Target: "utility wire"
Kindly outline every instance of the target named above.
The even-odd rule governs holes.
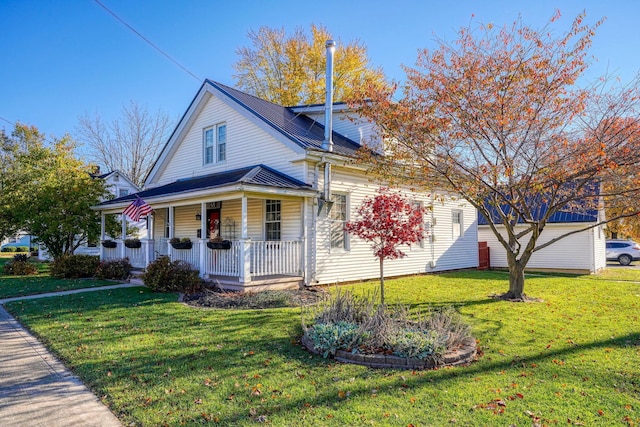
[[[126,22],[102,3],[98,0],[94,0],[94,1],[117,20],[124,25],[139,37],[172,62],[188,74],[199,82],[201,82],[204,80],[197,76],[184,66],[177,61],[147,38]]]

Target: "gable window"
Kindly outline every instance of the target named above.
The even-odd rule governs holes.
[[[344,230],[347,220],[347,196],[340,194],[331,194],[331,201],[333,204],[329,213],[330,227],[330,237],[331,249],[335,248],[348,250],[348,233]]]
[[[265,240],[281,240],[281,200],[266,200],[265,205]]]
[[[128,189],[120,188],[119,191],[119,197],[123,197],[129,195],[129,191]]]
[[[461,237],[463,228],[463,212],[460,210],[453,210],[452,213],[452,234],[453,238],[457,238]]]
[[[203,140],[204,153],[203,154],[205,165],[222,162],[226,160],[226,124],[218,124],[204,129]]]

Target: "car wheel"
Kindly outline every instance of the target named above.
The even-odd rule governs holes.
[[[618,256],[618,261],[621,265],[626,266],[630,265],[632,261],[632,259],[630,255],[625,254]]]

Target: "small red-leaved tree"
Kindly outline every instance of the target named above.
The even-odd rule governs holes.
[[[371,242],[374,256],[379,259],[380,267],[381,302],[384,303],[384,260],[401,258],[407,255],[397,247],[401,245],[417,243],[423,238],[424,231],[423,222],[423,209],[420,205],[411,203],[400,194],[392,191],[387,188],[381,188],[376,196],[372,198],[365,198],[357,211],[357,220],[348,222],[345,227],[346,231],[354,234],[366,241]]]

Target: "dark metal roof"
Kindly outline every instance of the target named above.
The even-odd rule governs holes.
[[[256,97],[219,83],[206,79],[205,82],[228,96],[257,117],[282,134],[303,148],[321,149],[321,145],[324,139],[324,126],[302,114],[293,112],[291,107],[284,107]],[[352,156],[362,147],[357,143],[333,131],[332,138],[334,144],[333,153]]]
[[[567,223],[598,222],[598,210],[591,207],[587,200],[588,198],[592,199],[599,194],[599,184],[595,183],[590,183],[585,186],[585,196],[581,199],[574,200],[566,205],[566,209],[557,211],[550,216],[546,223]],[[547,213],[549,204],[543,195],[537,194],[528,198],[525,202],[532,214],[532,219],[535,221],[540,220]],[[487,203],[486,206],[491,214],[493,222],[497,224],[501,224],[501,218],[496,207],[492,206]],[[489,225],[489,220],[478,210],[478,225]],[[504,213],[509,212],[509,206],[505,204],[500,207]],[[518,223],[524,223],[521,218]],[[564,184],[570,187],[571,183]]]
[[[211,189],[236,184],[248,184],[283,189],[308,190],[312,187],[307,184],[264,165],[257,165],[198,177],[180,179],[171,183],[103,202],[99,206],[106,206],[123,202],[131,201],[137,197],[147,200],[166,195],[191,192],[206,189]]]

